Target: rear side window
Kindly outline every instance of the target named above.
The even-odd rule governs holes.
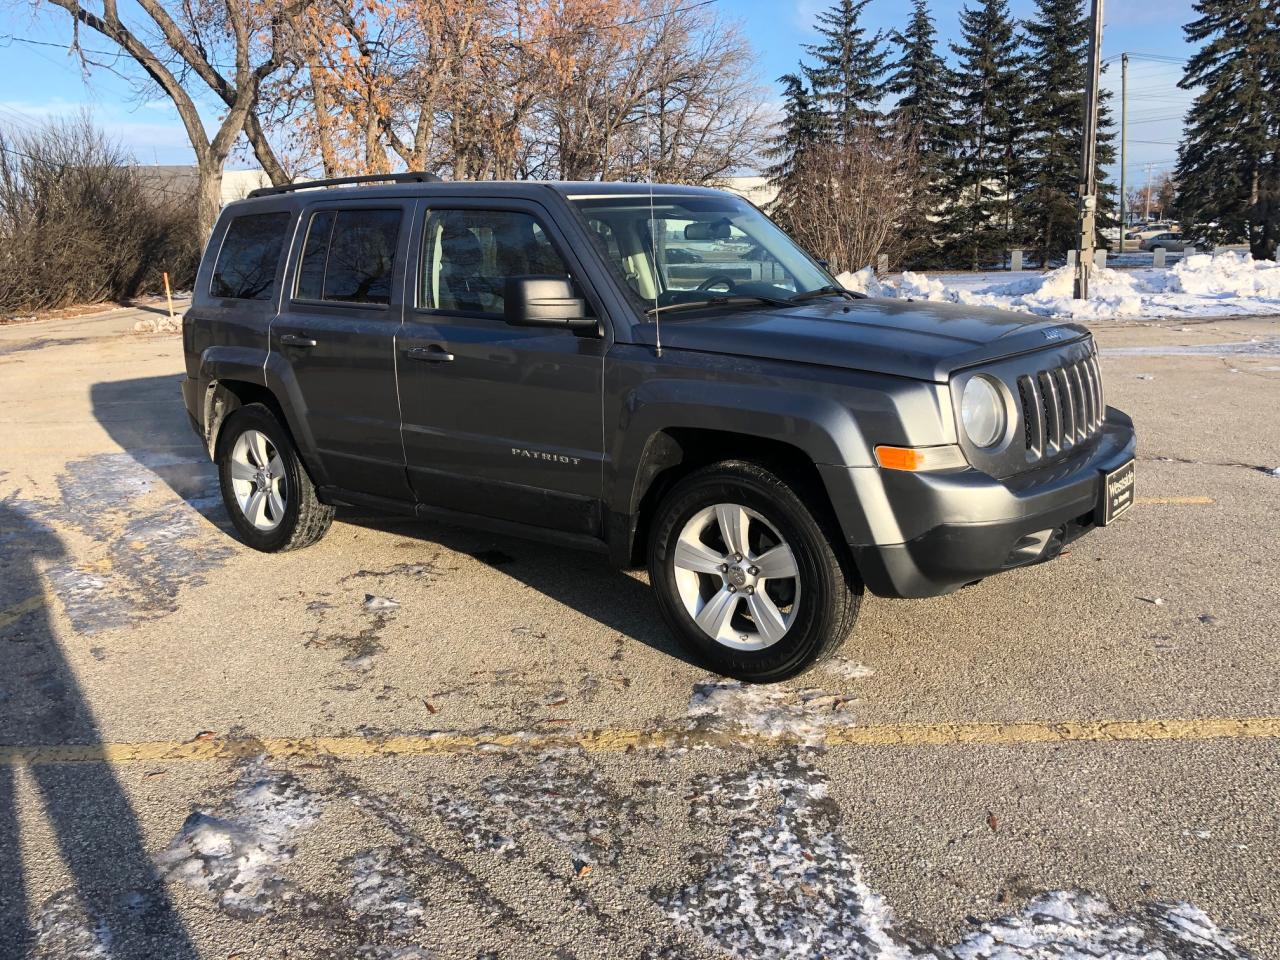
[[[288,211],[235,217],[230,223],[225,234],[215,267],[211,285],[212,297],[251,300],[269,300],[276,277],[285,234],[292,215]]]
[[[311,218],[298,275],[296,298],[368,304],[387,304],[390,300],[394,259],[402,216],[400,209],[355,209],[351,210],[318,212]]]

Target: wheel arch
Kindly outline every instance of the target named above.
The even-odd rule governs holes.
[[[673,486],[693,471],[717,462],[736,460],[754,463],[771,471],[790,484],[828,532],[836,549],[846,550],[832,503],[821,473],[811,455],[800,447],[789,442],[731,430],[701,427],[667,427],[655,431],[647,437],[634,473],[634,480],[625,511],[614,514],[610,532],[610,548],[614,561],[622,566],[634,567],[643,566],[652,519],[658,503]]]
[[[216,459],[222,429],[229,418],[236,410],[253,403],[261,404],[270,410],[288,436],[313,482],[318,486],[325,482],[320,462],[311,446],[299,442],[300,436],[285,405],[271,389],[264,385],[232,376],[209,380],[204,399],[204,439],[211,459]]]

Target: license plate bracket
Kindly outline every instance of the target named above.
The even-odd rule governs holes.
[[[1100,499],[1100,525],[1105,526],[1111,523],[1131,507],[1135,499],[1136,477],[1135,461],[1131,459],[1116,469],[1103,472]]]

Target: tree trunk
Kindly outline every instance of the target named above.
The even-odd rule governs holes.
[[[197,211],[197,228],[201,242],[206,244],[221,209],[221,188],[224,163],[212,160],[198,165],[198,179],[196,199]]]

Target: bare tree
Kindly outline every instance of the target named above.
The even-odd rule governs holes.
[[[751,162],[761,139],[763,94],[749,79],[753,56],[739,32],[704,8],[690,8],[677,0],[352,0],[319,0],[290,21],[288,67],[263,88],[261,111],[273,136],[290,147],[299,169],[318,166],[329,174],[385,171],[396,165],[445,173],[455,178],[660,179],[710,183]]]
[[[774,217],[813,255],[830,263],[835,271],[856,270],[875,263],[880,254],[887,255],[891,262],[900,262],[906,253],[902,223],[919,214],[920,172],[916,146],[910,130],[898,127],[882,131],[868,124],[855,128],[847,143],[816,145],[797,161],[797,167],[785,183],[773,210]]]
[[[69,13],[74,25],[73,45],[87,68],[96,64],[80,42],[80,27],[86,27],[111,41],[133,60],[173,103],[195,154],[199,177],[196,201],[198,230],[207,236],[219,211],[222,170],[240,134],[244,131],[265,171],[277,183],[287,178],[254,112],[262,84],[282,63],[278,34],[286,20],[303,5],[303,0],[181,0],[166,5],[158,0],[136,0],[128,6],[139,22],[126,24],[116,0],[101,0],[100,9],[91,9],[77,0],[46,0]],[[227,109],[210,133],[197,107],[203,84]]]
[[[532,55],[541,57],[546,93],[535,109],[538,125],[535,136],[547,145],[546,166],[562,179],[647,179],[699,183],[714,182],[753,160],[763,141],[763,95],[750,78],[753,54],[737,28],[703,7],[692,8],[676,0],[631,0],[625,3],[549,4],[541,26],[542,44],[531,45]]]

